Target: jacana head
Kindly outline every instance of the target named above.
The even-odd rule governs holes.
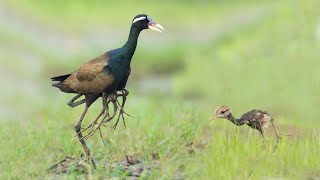
[[[163,33],[164,29],[161,25],[156,23],[156,22],[153,21],[151,17],[145,14],[140,14],[138,15],[133,19],[132,24],[133,25],[141,30],[148,29],[149,29]]]
[[[209,120],[213,120],[219,118],[225,118],[229,115],[231,114],[231,108],[227,106],[223,105],[225,106],[220,106],[215,109],[215,111],[214,116]]]

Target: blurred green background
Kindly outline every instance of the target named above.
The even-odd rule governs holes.
[[[174,136],[178,127],[186,127],[194,139],[200,139],[205,129],[213,136],[223,136],[225,132],[215,133],[214,127],[220,127],[224,130],[231,129],[237,131],[231,124],[222,121],[208,124],[207,120],[217,105],[230,105],[236,117],[253,108],[261,108],[273,113],[277,123],[285,129],[290,127],[319,137],[320,95],[320,14],[319,10],[320,2],[316,0],[289,0],[279,1],[237,0],[225,1],[221,0],[131,1],[68,0],[64,1],[35,0],[11,1],[0,1],[0,80],[1,84],[0,121],[1,136],[0,149],[3,158],[0,163],[4,178],[11,175],[15,177],[44,177],[44,169],[61,157],[80,153],[81,148],[76,141],[69,141],[73,131],[73,126],[82,108],[71,109],[65,104],[73,95],[64,94],[51,87],[50,77],[71,72],[90,59],[112,49],[122,46],[127,38],[132,18],[137,14],[146,13],[165,28],[165,32],[161,34],[151,31],[143,31],[140,36],[137,49],[131,64],[132,71],[127,87],[130,92],[126,108],[128,112],[137,118],[128,120],[128,129],[122,128],[113,133],[106,133],[111,145],[114,138],[118,138],[112,147],[106,148],[108,152],[118,151],[117,143],[126,139],[120,135],[126,133],[139,138],[155,133],[156,143],[170,133]],[[320,166],[313,162],[312,167],[297,164],[294,168],[300,168],[299,177],[303,177],[312,169],[320,174]],[[272,171],[275,176],[295,177],[296,173]],[[91,118],[100,111],[101,105],[99,101],[91,110]],[[316,144],[315,154],[310,154],[310,161],[319,153],[319,141],[309,140]],[[163,169],[154,177],[162,177],[172,171]],[[91,148],[102,148],[98,139],[94,139]],[[124,148],[132,153],[142,151],[136,143],[133,149]],[[245,178],[247,174],[235,176],[232,172],[228,178]],[[259,178],[264,176],[262,169],[255,177]],[[305,135],[296,143],[307,141]],[[122,156],[128,151],[119,151],[117,155]],[[151,142],[142,138],[141,144]],[[216,177],[226,177],[216,173]],[[176,126],[167,126],[176,122]],[[300,161],[298,157],[291,161]],[[138,128],[141,132],[133,132]]]

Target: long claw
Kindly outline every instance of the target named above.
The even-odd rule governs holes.
[[[81,129],[82,130],[71,138],[77,137],[79,133],[82,133],[91,127],[93,127],[97,122],[105,111],[105,109],[102,109],[101,113],[97,116],[93,122],[86,127]]]
[[[118,115],[117,120],[113,126],[111,127],[115,130],[121,118],[125,127],[126,127],[126,125],[124,115],[134,118],[136,117],[134,117],[124,111],[124,108],[126,100],[126,95],[127,97],[129,93],[130,92],[125,89],[124,89],[117,93],[111,94],[103,94],[102,96],[104,108],[103,109],[93,122],[83,129],[81,129],[80,133],[86,131],[90,128],[91,128],[87,134],[78,140],[81,140],[88,139],[93,136],[96,131],[99,130],[100,136],[102,138],[104,145],[105,143],[102,134],[101,130],[101,126],[103,126],[107,127],[108,126],[106,124],[110,121],[116,116],[118,112],[119,107],[120,111]],[[113,104],[114,110],[112,115],[110,117],[109,110],[109,106],[107,105],[111,102]],[[120,104],[119,100],[118,102],[118,97],[122,97],[122,103]],[[99,121],[100,117],[104,114],[104,116],[100,122]],[[76,136],[79,134],[75,135]]]
[[[110,117],[106,115],[104,117],[99,123],[95,125],[93,129],[91,129],[89,133],[87,135],[82,138],[84,139],[88,139],[93,136],[94,133],[99,129],[100,129],[101,125],[102,125],[112,120],[116,114],[117,112],[117,105],[115,101],[110,101],[113,103],[114,107],[114,112],[112,116]]]
[[[102,132],[100,127],[99,129],[99,133],[101,138],[104,145],[106,146],[106,144],[103,138]]]

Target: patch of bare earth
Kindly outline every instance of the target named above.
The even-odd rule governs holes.
[[[106,162],[104,166],[105,171],[110,172],[119,170],[123,172],[123,174],[126,174],[131,179],[135,179],[142,176],[145,177],[149,175],[153,169],[157,167],[157,162],[145,163],[136,156],[134,156],[126,155],[123,159],[114,163]],[[65,158],[49,167],[48,170],[49,173],[59,176],[60,175],[69,174],[72,172],[76,172],[85,175],[91,174],[95,171],[91,168],[93,167],[83,159],[82,158],[78,159],[71,157],[65,157]]]
[[[65,158],[49,167],[48,170],[48,172],[58,175],[61,174],[68,174],[72,171],[75,171],[86,174],[90,174],[91,173],[91,169],[90,164],[86,163],[85,161],[81,159],[77,159],[72,157],[66,156]]]

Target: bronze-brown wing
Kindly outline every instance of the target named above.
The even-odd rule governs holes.
[[[67,79],[62,82],[60,90],[67,92],[84,93],[93,93],[95,94],[102,93],[106,88],[111,87],[115,80],[112,74],[110,73],[106,73],[102,71],[108,64],[109,57],[105,54],[104,53],[103,55],[93,59],[89,62],[80,67],[79,69],[70,75]]]

